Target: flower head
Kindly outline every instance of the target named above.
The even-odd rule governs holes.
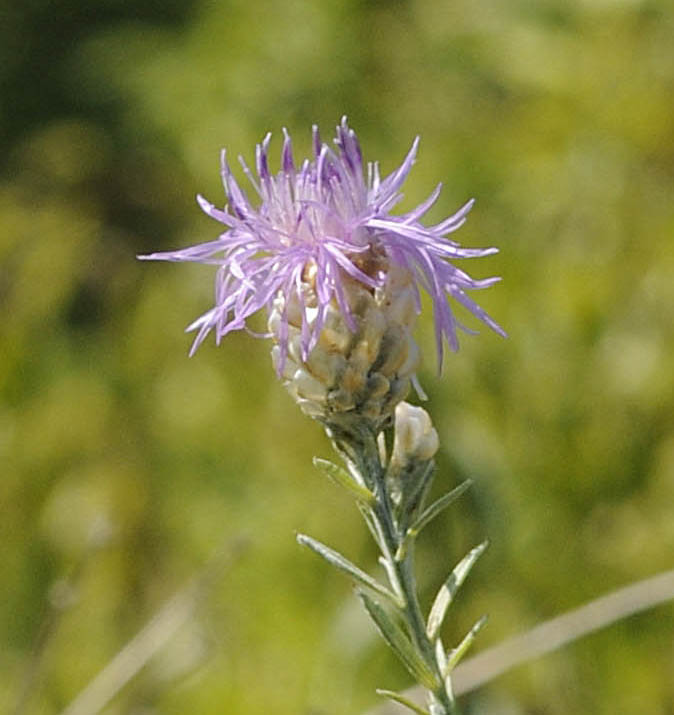
[[[221,171],[228,205],[221,210],[198,195],[200,208],[227,228],[216,240],[179,250],[140,256],[148,260],[190,261],[217,265],[214,306],[187,328],[197,331],[191,355],[212,330],[218,342],[231,331],[247,328],[247,319],[264,307],[276,313],[273,334],[278,344],[277,371],[282,375],[288,354],[290,325],[299,329],[299,360],[306,362],[319,339],[331,312],[337,308],[349,330],[356,332],[358,326],[348,288],[354,282],[370,292],[383,289],[392,271],[404,274],[406,283],[412,285],[417,313],[420,307],[419,287],[428,292],[433,301],[438,359],[441,365],[444,341],[454,350],[458,349],[457,329],[468,330],[455,319],[448,301],[450,296],[500,335],[505,332],[467,295],[467,291],[489,287],[500,278],[474,280],[451,262],[455,259],[484,256],[497,252],[497,248],[467,249],[447,237],[465,222],[472,200],[447,219],[428,227],[419,221],[438,198],[441,184],[417,208],[397,216],[389,213],[402,197],[400,190],[416,158],[418,137],[400,167],[381,180],[378,163],[368,163],[365,178],[361,150],[356,136],[343,117],[334,141],[336,150],[321,142],[317,127],[313,128],[314,159],[295,165],[289,134],[284,130],[280,171],[273,175],[268,166],[269,133],[257,148],[255,176],[241,157],[240,162],[259,200],[253,204],[235,179],[223,150]]]

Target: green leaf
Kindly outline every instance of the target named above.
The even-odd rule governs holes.
[[[411,701],[403,694],[388,690],[382,689],[376,689],[377,694],[387,698],[408,708],[419,715],[429,715],[428,711],[425,710]]]
[[[415,536],[433,519],[460,497],[472,484],[472,479],[467,479],[453,490],[441,497],[427,508],[408,530],[408,534]]]
[[[430,690],[434,690],[437,686],[436,676],[428,665],[418,653],[408,637],[399,626],[390,617],[384,608],[365,593],[361,591],[359,594],[370,616],[377,626],[383,638],[400,659],[413,677],[420,683]]]
[[[357,506],[375,542],[382,553],[386,551],[386,541],[380,524],[373,510],[370,506],[366,505],[361,502],[357,502]]]
[[[431,485],[435,469],[435,463],[431,461],[427,463],[413,464],[410,472],[406,471],[401,479],[402,496],[401,513],[406,520],[404,524],[408,525],[410,520],[414,520],[419,512],[422,508],[429,489]]]
[[[374,591],[387,598],[398,606],[398,601],[392,592],[380,583],[356,566],[345,557],[336,551],[316,540],[304,534],[298,534],[296,538],[299,544],[306,546],[322,557],[331,564],[348,575],[358,583]]]
[[[447,662],[447,655],[441,638],[438,636],[435,641],[435,656],[436,662],[442,674],[446,672]]]
[[[455,568],[438,592],[430,612],[427,625],[427,634],[430,640],[434,641],[444,620],[447,610],[454,596],[464,581],[476,561],[488,546],[488,542],[486,541],[472,549],[469,553]]]
[[[381,555],[378,559],[379,562],[385,570],[391,587],[398,598],[396,606],[401,609],[405,608],[406,604],[406,597],[402,590],[399,577],[394,564],[391,559]]]
[[[478,620],[468,633],[456,647],[449,652],[444,674],[447,675],[453,670],[463,657],[468,650],[472,645],[475,639],[478,634],[486,624],[489,616],[485,615]]]
[[[346,470],[331,462],[322,458],[314,457],[313,460],[314,465],[328,477],[332,481],[348,491],[359,501],[369,505],[373,504],[375,500],[373,493],[366,487],[355,480]]]

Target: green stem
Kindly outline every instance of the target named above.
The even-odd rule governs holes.
[[[363,459],[360,465],[364,472],[365,481],[374,493],[376,501],[372,508],[373,514],[378,523],[384,543],[380,544],[383,555],[389,564],[389,572],[394,573],[398,583],[393,584],[404,598],[404,606],[401,613],[405,621],[411,639],[418,652],[436,676],[437,687],[432,691],[434,700],[433,715],[459,715],[454,699],[437,662],[433,646],[426,632],[426,623],[419,603],[414,572],[414,539],[410,540],[402,560],[396,560],[395,556],[405,536],[398,527],[395,520],[392,501],[386,485],[385,472],[380,462],[375,440],[372,438],[365,447]]]

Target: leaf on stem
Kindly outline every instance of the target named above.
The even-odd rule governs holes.
[[[378,560],[386,572],[391,587],[398,598],[397,606],[401,609],[405,607],[407,602],[406,597],[402,590],[398,574],[394,564],[391,559],[381,555]]]
[[[472,645],[477,635],[486,624],[489,616],[485,615],[478,620],[468,633],[456,647],[449,652],[447,659],[447,663],[444,670],[444,675],[448,675],[458,664],[468,650]]]
[[[467,556],[457,565],[438,592],[430,612],[427,625],[427,634],[430,640],[434,641],[444,620],[447,610],[456,593],[465,580],[473,565],[488,546],[489,542],[485,541],[471,550]]]
[[[415,536],[432,520],[461,496],[472,484],[472,479],[467,479],[454,489],[437,500],[427,508],[408,530],[408,534]]]
[[[422,509],[428,493],[430,489],[435,471],[435,462],[432,460],[425,464],[421,463],[408,476],[403,483],[403,512],[406,519],[405,524],[406,526],[417,518],[419,513]]]
[[[377,626],[383,638],[400,659],[412,676],[429,690],[434,690],[437,686],[437,680],[433,672],[417,651],[408,637],[399,626],[390,617],[384,608],[362,591],[359,594],[367,611]]]
[[[441,638],[437,637],[435,644],[435,654],[436,662],[439,668],[441,673],[445,674],[447,666],[447,654],[445,650],[444,645]]]
[[[369,506],[364,504],[361,502],[357,502],[357,505],[372,536],[380,551],[384,551],[385,547],[385,540],[380,527],[372,510]]]
[[[358,583],[374,591],[387,598],[393,603],[397,605],[399,601],[390,590],[363,571],[338,552],[316,540],[304,534],[298,534],[296,538],[299,544],[306,546],[322,557],[331,564],[348,575]]]
[[[403,694],[388,690],[382,689],[377,689],[376,693],[408,708],[419,715],[429,715],[428,711],[425,710],[410,700]]]
[[[374,495],[368,488],[363,485],[358,483],[346,470],[331,462],[322,458],[314,457],[313,460],[314,465],[328,477],[332,481],[348,491],[359,501],[369,505],[374,503]]]
[[[406,531],[404,538],[401,540],[395,556],[396,561],[400,562],[404,559],[410,542],[417,537],[421,530],[431,521],[461,496],[472,484],[472,479],[467,479],[454,489],[437,500],[425,510],[422,514]]]

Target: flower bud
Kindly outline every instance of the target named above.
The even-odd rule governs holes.
[[[437,451],[439,444],[438,434],[432,424],[430,416],[423,408],[414,406],[406,402],[400,402],[395,409],[395,432],[393,450],[391,458],[391,465],[394,470],[400,470],[411,461],[422,462],[431,460]]]

